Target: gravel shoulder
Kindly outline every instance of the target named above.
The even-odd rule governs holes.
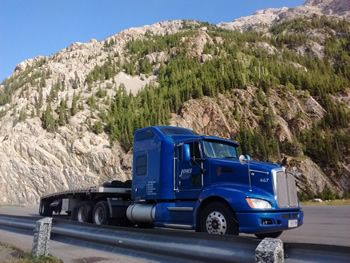
[[[124,255],[115,253],[111,253],[106,251],[89,248],[71,244],[54,241],[50,240],[50,254],[60,259],[65,263],[112,263],[125,262],[136,263],[151,262],[150,260],[146,260],[128,255]],[[0,229],[0,243],[4,243],[14,245],[20,250],[29,253],[32,247],[33,236],[12,232],[6,230]],[[0,254],[0,263],[3,263],[2,258]],[[31,263],[29,262],[23,261],[26,263]],[[9,262],[14,263],[12,261]]]
[[[14,261],[24,255],[24,252],[20,250],[8,245],[9,244],[0,243],[0,256],[1,262],[16,262]]]
[[[52,256],[36,258],[35,259],[31,257],[30,253],[27,253],[20,249],[6,243],[0,243],[0,262],[3,263],[62,263],[62,261],[61,260],[57,258]]]

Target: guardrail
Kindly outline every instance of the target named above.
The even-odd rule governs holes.
[[[265,239],[262,241],[252,238],[231,236],[218,236],[182,231],[177,231],[158,229],[145,229],[129,228],[106,226],[100,226],[85,224],[55,218],[52,220],[51,235],[52,239],[62,241],[62,237],[77,241],[78,245],[83,241],[93,244],[107,246],[111,248],[116,248],[135,251],[164,257],[179,261],[220,262],[296,262],[301,260],[305,262],[349,262],[350,256],[350,248],[345,247],[322,245],[282,243],[280,239]],[[26,217],[18,216],[0,215],[0,226],[16,230],[20,229],[32,231],[36,229],[37,243],[40,236],[40,230],[38,225],[44,221],[37,217]],[[41,250],[47,253],[47,249],[45,247]],[[46,240],[44,235],[42,240]],[[32,247],[34,252],[35,246]],[[43,242],[39,243],[43,246]]]

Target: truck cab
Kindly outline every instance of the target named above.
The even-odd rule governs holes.
[[[127,208],[127,219],[136,224],[151,224],[158,227],[166,227],[197,230],[213,234],[227,234],[252,233],[260,237],[277,237],[285,230],[298,227],[303,224],[303,214],[299,204],[294,177],[282,167],[276,164],[253,161],[248,157],[238,155],[239,144],[234,141],[212,136],[199,135],[188,129],[168,126],[154,126],[137,130],[134,137],[132,186],[131,191],[131,199],[134,203]]]

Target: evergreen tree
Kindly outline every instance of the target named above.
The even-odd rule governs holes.
[[[19,114],[19,122],[22,122],[26,120],[27,116],[26,109],[21,109],[20,113]]]
[[[58,122],[59,126],[63,126],[68,122],[67,109],[67,102],[64,100],[63,99],[60,103],[59,107],[58,108]]]
[[[72,105],[70,111],[71,116],[74,116],[78,111],[78,104],[77,106],[79,99],[79,97],[74,91],[72,101]]]
[[[52,108],[51,107],[50,102],[47,106],[46,110],[43,112],[41,120],[42,120],[42,127],[48,131],[48,132],[52,132],[56,131],[57,126],[56,121],[53,116]]]

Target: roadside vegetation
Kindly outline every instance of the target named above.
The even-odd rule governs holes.
[[[57,258],[52,256],[40,257],[36,258],[32,257],[30,253],[25,252],[11,245],[3,243],[0,243],[0,262],[3,263],[63,263],[63,261]]]
[[[350,192],[345,192],[342,194],[338,194],[333,192],[330,188],[326,186],[321,193],[316,194],[312,194],[305,192],[298,192],[298,197],[300,201],[304,204],[313,204],[317,205],[322,204],[329,204],[327,203],[334,204],[332,203],[341,205],[342,204],[346,205],[350,204]]]
[[[350,199],[337,199],[333,200],[326,200],[321,202],[309,201],[305,201],[301,202],[301,205],[304,206],[333,206],[346,205],[350,205]]]

